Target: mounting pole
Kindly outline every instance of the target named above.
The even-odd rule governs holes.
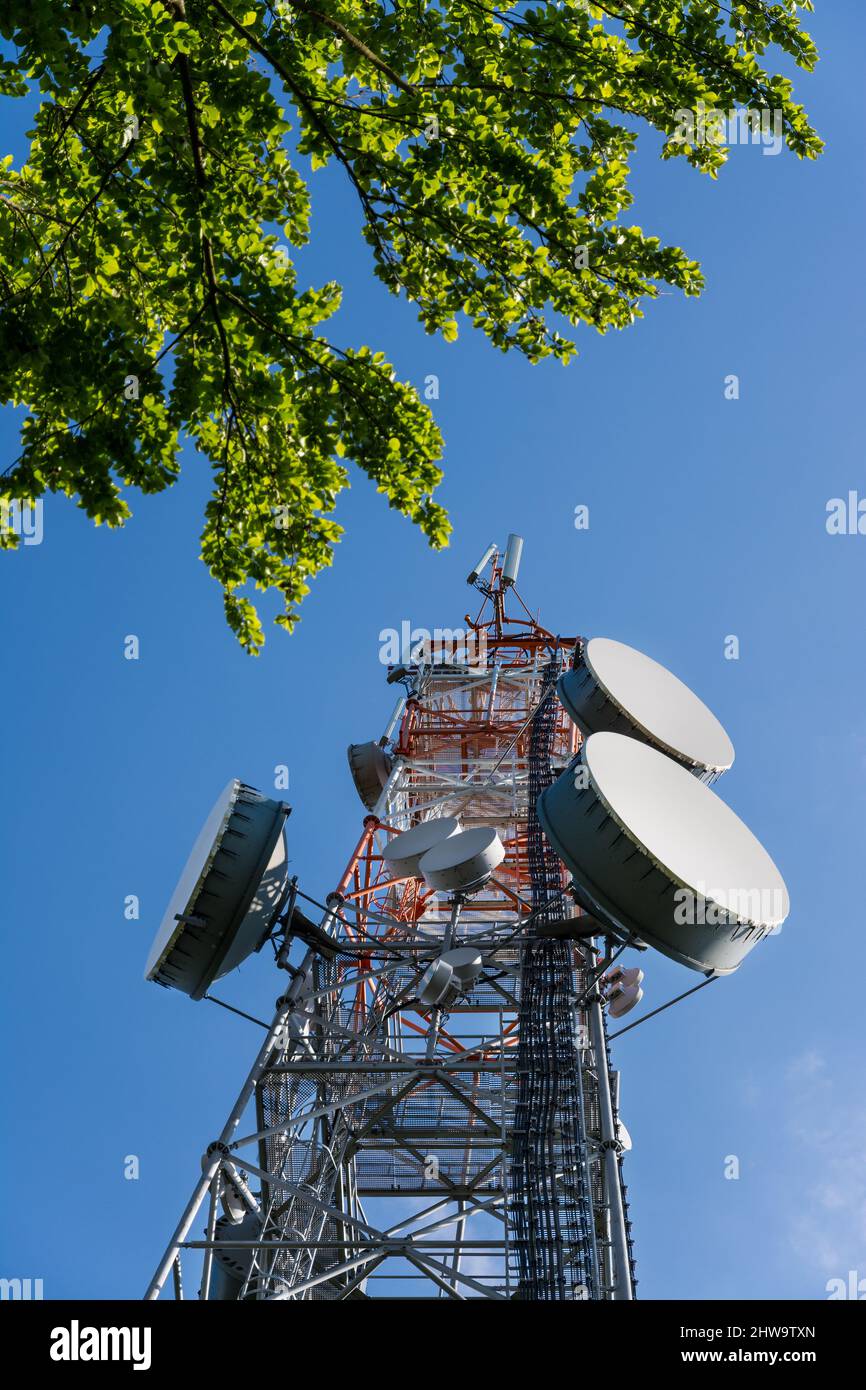
[[[600,1116],[602,1155],[605,1187],[610,1224],[610,1237],[614,1259],[612,1299],[616,1301],[631,1301],[633,1297],[625,1216],[619,1170],[619,1154],[621,1146],[616,1131],[608,1068],[601,1000],[598,994],[588,1006],[590,1037],[594,1055]]]

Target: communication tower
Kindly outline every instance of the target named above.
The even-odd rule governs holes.
[[[706,707],[665,668],[618,642],[553,635],[528,610],[516,587],[523,541],[513,535],[503,555],[491,544],[468,579],[481,601],[463,627],[420,636],[389,668],[387,680],[400,695],[381,738],[349,747],[349,766],[363,808],[357,841],[325,902],[316,903],[305,882],[288,876],[284,827],[289,808],[236,781],[223,792],[193,850],[150,954],[146,976],[201,1000],[216,980],[268,942],[285,983],[252,1068],[218,1137],[207,1146],[194,1189],[146,1294],[228,1300],[442,1297],[563,1301],[632,1300],[637,1289],[622,1155],[631,1145],[619,1115],[620,1085],[608,1048],[607,1025],[640,1002],[643,970],[617,964],[624,949],[655,947],[710,978],[728,972],[788,912],[784,885],[769,856],[709,786],[734,759],[730,740]],[[682,927],[672,913],[677,893],[701,897],[718,873],[731,890],[777,894],[773,911],[711,900],[716,920]]]

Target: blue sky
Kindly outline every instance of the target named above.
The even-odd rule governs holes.
[[[866,15],[854,0],[820,3],[810,25],[823,61],[797,88],[828,147],[817,165],[737,147],[716,184],[677,162],[657,162],[648,143],[636,166],[634,220],[702,261],[709,286],[700,301],[667,294],[626,334],[580,334],[581,356],[567,368],[504,357],[465,327],[451,347],[424,336],[410,309],[374,282],[352,202],[336,175],[317,174],[313,245],[301,257],[301,280],[342,279],[347,290],[333,338],[385,350],[405,380],[441,379],[435,413],[447,440],[442,500],[456,527],[450,549],[438,555],[358,477],[338,508],[346,533],[333,568],[316,581],[294,637],[271,628],[263,657],[245,658],[225,626],[219,591],[196,556],[208,468],[190,455],[180,484],[162,497],[136,500],[126,532],[98,531],[63,498],[46,502],[43,543],[0,558],[4,643],[4,995],[3,1224],[0,1274],[43,1278],[46,1297],[136,1297],[143,1290],[259,1043],[252,1025],[142,982],[147,947],[200,821],[231,775],[269,790],[277,763],[290,767],[292,869],[320,896],[332,888],[357,837],[361,813],[345,765],[346,744],[380,735],[394,699],[377,656],[383,627],[459,625],[467,608],[466,572],[488,540],[525,535],[521,593],[552,630],[618,637],[671,666],[724,720],[738,755],[718,789],[765,843],[786,876],[793,906],[788,923],[739,972],[615,1043],[624,1118],[635,1143],[626,1163],[642,1297],[823,1299],[828,1278],[866,1275],[866,1052],[860,1008],[865,729],[862,622],[866,537],[827,535],[827,500],[866,490],[861,420],[864,220],[861,61]],[[256,1014],[269,1014],[280,980],[259,957],[221,990]],[[696,982],[696,977],[655,955],[644,963],[649,1008]],[[4,147],[21,153],[21,113],[4,104]],[[15,424],[0,415],[2,466],[15,455]],[[126,895],[140,896],[141,920],[124,920]],[[125,635],[140,637],[140,660],[124,660]],[[724,399],[724,377],[740,376],[740,400]],[[590,507],[589,531],[573,527],[576,505]],[[128,1154],[141,1160],[137,1182],[122,1176]],[[723,658],[727,635],[739,637],[739,661]],[[740,1179],[724,1179],[728,1155],[739,1157]]]

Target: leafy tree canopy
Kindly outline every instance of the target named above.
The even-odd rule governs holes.
[[[175,481],[186,437],[210,461],[215,478],[202,538],[202,557],[224,590],[227,618],[246,649],[259,650],[264,636],[249,590],[277,590],[285,603],[277,622],[291,629],[310,578],[329,562],[341,529],[332,517],[351,460],[438,548],[448,540],[449,520],[434,499],[442,440],[428,409],[377,350],[333,343],[322,329],[341,301],[340,284],[299,286],[290,252],[309,238],[309,174],[328,163],[343,173],[355,195],[376,274],[392,292],[413,301],[425,330],[453,341],[462,314],[502,349],[567,361],[575,349],[569,327],[624,328],[666,284],[694,296],[703,284],[697,262],[627,221],[629,164],[642,123],[661,133],[663,158],[678,156],[714,177],[727,156],[724,145],[683,137],[682,111],[743,108],[781,113],[785,144],[799,156],[815,157],[821,146],[786,78],[765,66],[769,49],[810,71],[818,55],[798,16],[812,0],[605,0],[439,0],[434,6],[412,0],[0,0],[0,91],[10,97],[40,96],[27,161],[0,165],[0,396],[26,409],[19,456],[0,480],[0,497],[24,499],[63,491],[99,523],[118,526],[130,515],[128,491],[159,492]]]

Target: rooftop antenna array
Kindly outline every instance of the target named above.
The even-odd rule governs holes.
[[[200,1000],[247,957],[269,945],[283,985],[249,1073],[222,1129],[206,1147],[189,1199],[147,1291],[223,1301],[345,1300],[389,1296],[569,1301],[632,1300],[637,1286],[623,1157],[633,1144],[620,1115],[621,1079],[611,1060],[607,1028],[638,1007],[649,980],[622,952],[656,950],[711,980],[731,972],[786,919],[786,887],[771,857],[712,787],[735,758],[727,732],[695,694],[655,660],[613,639],[554,636],[529,613],[516,587],[524,542],[512,534],[503,554],[491,543],[467,579],[482,601],[469,625],[474,642],[456,653],[441,644],[387,675],[404,689],[381,736],[349,747],[349,771],[363,809],[358,840],[332,890],[321,903],[311,885],[289,877],[285,833],[289,807],[233,780],[214,805],[170,901],[147,962],[146,978]]]

